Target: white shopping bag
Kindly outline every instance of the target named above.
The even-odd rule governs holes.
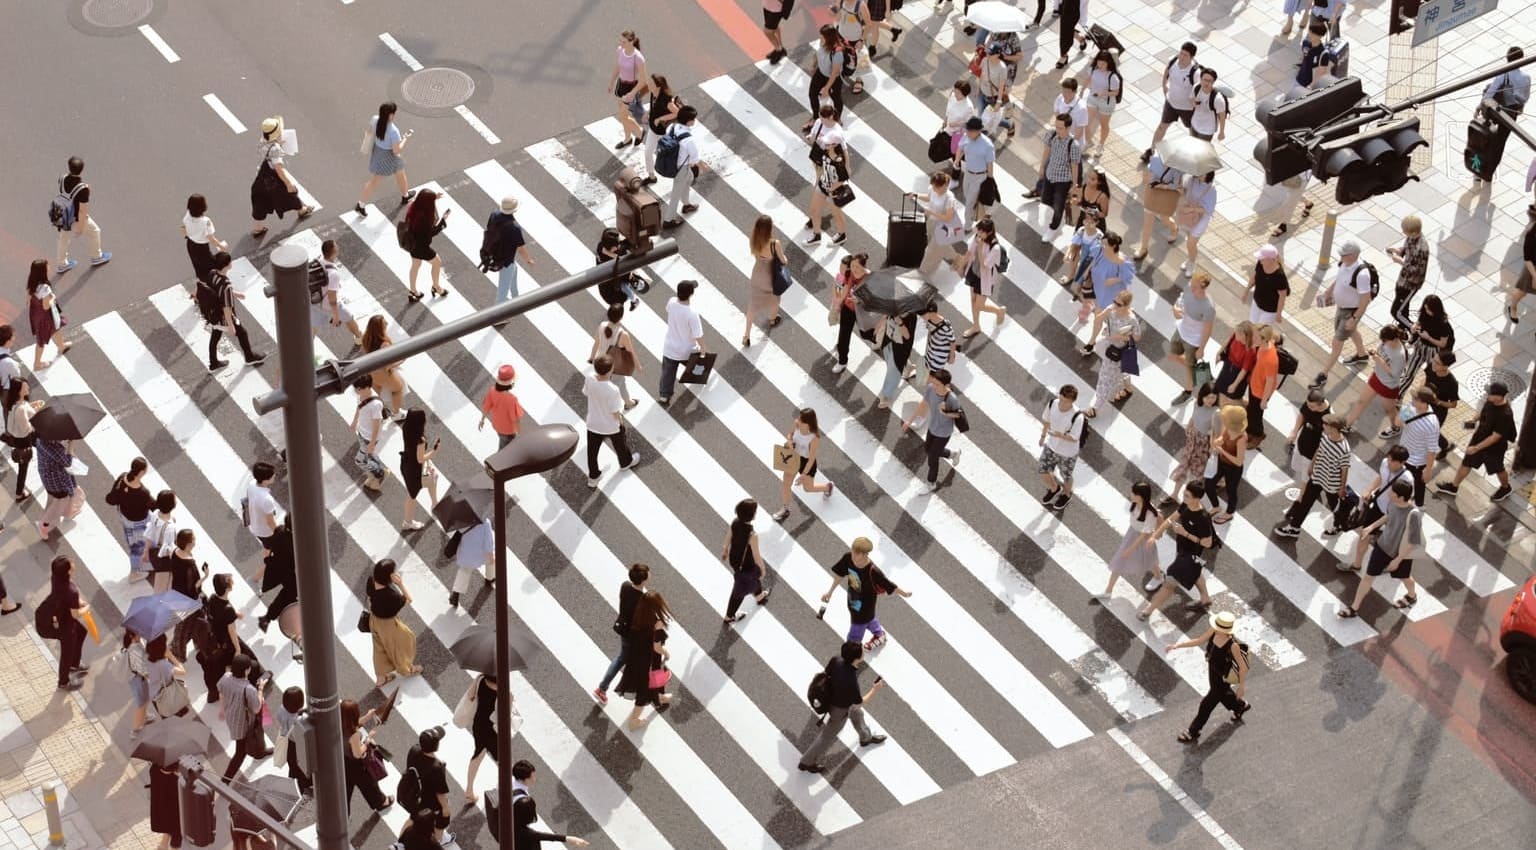
[[[281,144],[283,152],[287,156],[295,156],[298,152],[298,146],[296,130],[289,128],[284,130],[281,136]]]

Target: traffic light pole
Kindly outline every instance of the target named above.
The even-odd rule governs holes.
[[[1369,124],[1495,78],[1509,71],[1536,64],[1536,50],[1532,56],[1485,71],[1477,73],[1458,81],[1440,86],[1390,106],[1385,105],[1361,107],[1363,113],[1322,125],[1309,135],[1325,135],[1332,138],[1349,134]],[[1522,132],[1521,139],[1536,148],[1536,142]]]
[[[1523,129],[1519,127],[1513,116],[1491,99],[1483,100],[1483,113],[1487,118],[1518,138],[1529,147],[1536,151],[1536,139]]]

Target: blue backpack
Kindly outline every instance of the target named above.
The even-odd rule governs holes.
[[[48,214],[50,224],[58,230],[62,231],[72,229],[77,221],[75,199],[78,194],[87,184],[82,181],[71,190],[67,192],[63,189],[64,178],[59,179],[59,190],[49,207]]]
[[[691,133],[685,131],[676,134],[669,132],[663,135],[658,139],[655,163],[657,173],[662,176],[675,179],[679,171],[680,145],[682,140],[690,137]]]

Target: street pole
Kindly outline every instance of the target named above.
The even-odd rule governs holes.
[[[318,414],[307,276],[308,252],[291,244],[278,247],[270,256],[274,271],[277,338],[281,383],[287,395],[284,423],[291,510],[297,519],[292,525],[302,633],[311,636],[327,636],[335,631],[325,517],[329,516],[322,478]],[[316,805],[316,837],[318,850],[350,850],[335,640],[319,639],[306,642],[304,672],[309,718],[315,732],[310,765]]]

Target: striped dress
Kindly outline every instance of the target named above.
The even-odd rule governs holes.
[[[1320,487],[1323,493],[1328,494],[1338,493],[1341,485],[1347,478],[1351,458],[1350,447],[1346,438],[1336,442],[1325,437],[1319,444],[1313,458],[1311,481]]]

